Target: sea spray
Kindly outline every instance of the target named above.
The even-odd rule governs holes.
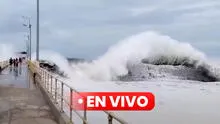
[[[203,63],[204,60],[205,62],[205,55],[201,52],[193,48],[190,44],[186,43],[179,42],[175,40],[174,40],[168,36],[159,34],[160,33],[149,31],[151,32],[145,32],[129,37],[110,47],[106,53],[90,63],[80,63],[76,65],[74,63],[73,66],[78,69],[77,70],[86,75],[90,78],[94,80],[109,80],[116,79],[118,76],[127,74],[128,70],[127,66],[130,64],[135,64],[139,63],[144,59],[151,58],[151,60],[154,60],[158,58],[158,56],[166,56],[168,57],[170,62],[168,63],[172,63],[175,59],[172,58],[173,56],[181,58],[187,58],[191,61],[197,60],[197,64]]]
[[[57,52],[56,52],[49,50],[41,50],[40,53],[40,60],[46,60],[50,62],[54,63],[59,67],[59,71],[61,71],[65,72],[65,73],[70,75],[72,71],[71,67],[70,67],[66,58]],[[35,55],[37,53],[33,53],[32,56],[32,60],[36,60]]]
[[[216,80],[213,75],[213,71],[209,69],[211,69],[211,65],[207,64],[208,63],[204,54],[194,48],[188,43],[181,42],[174,40],[168,36],[159,34],[159,33],[150,31],[152,32],[144,32],[127,38],[110,47],[105,54],[90,62],[72,63],[70,66],[66,59],[59,54],[55,52],[49,51],[42,51],[41,55],[41,59],[49,60],[57,64],[60,68],[63,71],[67,74],[69,78],[75,82],[91,82],[117,80],[119,76],[127,75],[129,71],[129,66],[136,65],[143,62],[148,64],[159,65],[171,65],[175,66],[180,65],[196,69],[195,72],[197,71],[203,75],[207,76],[211,76],[212,78]]]

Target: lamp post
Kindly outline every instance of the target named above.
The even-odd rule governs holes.
[[[27,58],[29,58],[30,51],[29,53],[30,50],[29,47],[29,40],[25,40],[26,44],[26,48]]]
[[[30,20],[30,18],[29,17],[21,16],[26,20],[28,20],[28,24],[25,24],[24,22],[23,26],[28,28],[29,30],[29,34],[28,39],[30,43],[29,44],[29,53],[28,53],[31,61],[32,46],[32,28],[31,30],[32,26]]]
[[[37,25],[36,38],[36,60],[39,61],[39,0],[37,0]]]

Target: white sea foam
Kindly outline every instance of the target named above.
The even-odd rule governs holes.
[[[168,36],[162,35],[158,33],[154,32],[144,32],[139,34],[138,34],[127,38],[110,47],[106,53],[95,60],[89,63],[85,63],[75,64],[71,65],[75,68],[81,73],[82,73],[91,79],[98,80],[110,80],[114,79],[118,76],[127,74],[128,72],[127,66],[130,64],[135,64],[140,63],[142,59],[149,58],[153,61],[154,60],[161,56],[164,56],[168,58],[169,63],[172,63],[176,61],[176,58],[188,58],[189,61],[197,60],[197,64],[199,64],[205,61],[205,55],[201,52],[192,47],[190,44],[177,41],[173,39]]]

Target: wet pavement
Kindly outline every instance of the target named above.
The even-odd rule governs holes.
[[[0,75],[0,86],[7,86],[21,88],[34,88],[32,84],[33,84],[31,80],[30,79],[30,78],[27,67],[25,64],[23,64],[16,67],[10,66],[2,71]]]
[[[29,75],[27,67],[25,64],[23,64],[16,68],[12,67],[9,67],[2,71],[0,75],[0,124],[56,124],[56,123],[52,114],[51,113],[50,109],[43,97],[39,89],[32,83],[32,79]]]

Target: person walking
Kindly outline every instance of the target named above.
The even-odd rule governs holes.
[[[17,67],[18,67],[18,64],[19,62],[17,58],[14,60],[14,66]]]
[[[19,58],[19,62],[21,65],[22,61],[22,58]]]
[[[12,66],[13,62],[12,58],[10,58],[9,61],[10,66]]]

